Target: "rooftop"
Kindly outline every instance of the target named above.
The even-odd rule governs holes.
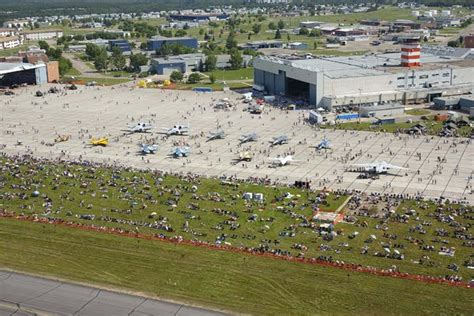
[[[2,75],[14,72],[32,69],[41,67],[43,65],[35,65],[27,63],[0,63],[0,75]]]

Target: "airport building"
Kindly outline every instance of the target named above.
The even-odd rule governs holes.
[[[404,104],[423,102],[430,102],[437,97],[468,93],[474,90],[474,50],[470,49],[443,47],[419,47],[415,43],[409,42],[401,52],[344,57],[321,57],[315,58],[288,56],[261,56],[254,59],[254,86],[272,95],[290,96],[307,102],[312,105],[330,110],[339,107],[389,103],[393,102]]]

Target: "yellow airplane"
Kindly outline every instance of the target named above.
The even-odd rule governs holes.
[[[108,145],[108,139],[107,137],[104,137],[100,138],[93,138],[90,140],[90,144],[94,146],[104,146],[104,147]]]
[[[71,137],[70,135],[59,135],[55,138],[54,142],[57,143],[68,141]]]

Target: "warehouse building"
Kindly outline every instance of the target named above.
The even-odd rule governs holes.
[[[122,52],[125,55],[130,55],[132,50],[132,48],[129,42],[125,40],[121,39],[117,39],[119,40],[109,40],[108,45],[109,45],[109,49],[111,52],[114,47],[118,47]]]
[[[294,56],[261,56],[254,59],[254,83],[258,86],[263,86],[268,94],[295,97],[312,105],[330,110],[339,107],[365,104],[398,102],[404,104],[432,101],[436,97],[465,94],[474,89],[474,67],[473,50],[447,48],[441,49],[425,48],[420,51],[410,43],[401,53],[375,54],[361,56],[339,57],[323,57],[312,59],[308,59],[304,57],[298,58]]]
[[[26,63],[0,63],[0,86],[7,87],[14,85],[28,84],[31,85],[40,85],[48,82],[48,76],[47,65],[43,63],[35,65]]]
[[[359,115],[362,117],[374,117],[379,118],[386,117],[390,117],[403,115],[405,111],[405,107],[398,103],[389,103],[385,104],[381,104],[365,105],[359,108]]]
[[[205,55],[198,53],[196,54],[186,54],[168,57],[162,58],[156,58],[151,60],[150,71],[157,74],[162,75],[170,74],[174,71],[178,71],[184,73],[194,71],[200,69],[205,59]]]
[[[196,38],[186,37],[181,37],[169,38],[165,37],[157,36],[156,37],[152,37],[147,43],[147,49],[151,51],[155,50],[160,49],[162,45],[169,44],[179,44],[190,48],[197,49],[198,47],[198,42]]]

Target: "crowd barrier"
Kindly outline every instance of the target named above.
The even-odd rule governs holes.
[[[334,262],[313,258],[304,258],[298,257],[277,255],[272,253],[263,253],[253,249],[229,246],[230,245],[217,245],[198,241],[186,240],[179,238],[172,238],[149,234],[143,234],[136,232],[127,231],[120,228],[113,228],[91,224],[85,224],[57,219],[53,220],[45,218],[40,218],[32,216],[27,216],[17,215],[13,212],[0,211],[0,217],[33,222],[63,226],[80,229],[86,231],[90,231],[106,233],[120,236],[150,240],[155,240],[177,244],[190,245],[215,250],[228,251],[236,253],[247,254],[262,257],[316,265],[321,266],[342,269],[347,271],[365,273],[375,275],[416,281],[435,284],[445,284],[458,287],[470,288],[468,283],[460,281],[454,281],[442,278],[425,275],[419,275],[378,269],[374,267],[365,267],[361,265],[349,263]]]

